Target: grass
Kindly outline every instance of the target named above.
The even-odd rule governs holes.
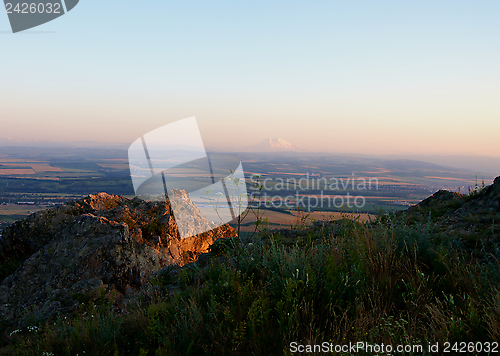
[[[44,353],[56,355],[92,354],[97,355],[290,355],[290,342],[305,344],[364,342],[371,343],[425,345],[436,342],[493,341],[500,339],[500,311],[499,266],[495,263],[482,263],[469,257],[453,245],[440,245],[434,240],[430,221],[409,226],[392,215],[383,222],[361,223],[347,219],[290,230],[287,234],[265,231],[250,242],[244,243],[238,239],[219,240],[211,247],[210,258],[186,266],[176,275],[171,269],[151,280],[147,293],[125,310],[119,310],[102,296],[87,298],[77,314],[48,321],[32,321],[21,328],[1,324],[0,355],[40,355]]]
[[[0,215],[0,221],[3,222],[7,222],[12,223],[25,217],[30,214],[26,213],[25,215],[15,214],[4,215]]]

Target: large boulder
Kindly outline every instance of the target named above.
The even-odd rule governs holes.
[[[3,279],[0,285],[0,314],[5,321],[12,320],[24,312],[28,312],[40,318],[48,318],[58,313],[65,313],[75,309],[85,296],[100,294],[111,297],[116,301],[144,285],[151,274],[168,265],[183,265],[196,260],[200,254],[207,252],[209,246],[218,238],[236,236],[236,231],[228,225],[213,228],[212,224],[203,217],[184,191],[178,191],[174,194],[184,195],[186,205],[192,213],[192,223],[204,226],[205,233],[181,240],[169,201],[146,202],[137,198],[131,199],[101,193],[77,200],[59,207],[39,212],[17,222],[6,229],[0,241],[0,259],[4,265],[18,263],[19,267]]]

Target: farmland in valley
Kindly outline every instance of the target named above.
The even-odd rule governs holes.
[[[251,206],[260,211],[272,227],[289,226],[296,223],[301,212],[307,216],[304,222],[334,218],[347,214],[354,218],[361,214],[360,219],[367,219],[369,214],[401,210],[424,199],[439,189],[443,189],[466,192],[485,181],[489,185],[494,176],[422,162],[405,160],[390,160],[338,155],[294,153],[269,154],[263,153],[240,153],[235,156],[242,162],[248,192],[251,198]],[[91,194],[102,192],[132,197],[134,192],[128,167],[127,151],[116,149],[36,149],[6,148],[0,147],[0,227],[33,212]],[[253,225],[251,214],[242,223],[243,230],[250,230]],[[217,153],[213,153],[214,171],[220,174],[228,169],[217,169]],[[196,180],[196,171],[191,169],[186,177]],[[182,184],[182,178],[175,172],[176,179]],[[261,184],[261,189],[256,189],[256,183]]]

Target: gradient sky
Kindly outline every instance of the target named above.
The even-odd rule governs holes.
[[[51,22],[24,32],[12,34],[6,13],[0,14],[0,138],[65,141],[84,140],[131,143],[141,135],[176,120],[196,115],[206,146],[240,147],[254,144],[268,137],[280,137],[309,150],[379,154],[386,153],[500,155],[500,5],[499,1],[270,1],[81,1],[71,12]]]

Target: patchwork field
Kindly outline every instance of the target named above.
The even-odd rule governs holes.
[[[27,206],[14,204],[10,205],[0,205],[0,222],[13,222],[32,213],[48,208],[46,206],[34,205]]]
[[[424,199],[439,189],[465,192],[483,184],[483,179],[488,185],[494,176],[416,161],[371,159],[360,157],[347,157],[316,154],[261,154],[239,153],[231,162],[226,154],[210,153],[214,174],[219,178],[229,174],[228,162],[237,163],[241,161],[244,170],[247,190],[254,202],[261,202],[261,208],[271,227],[290,226],[299,220],[305,223],[326,219],[338,218],[348,213],[353,218],[364,220],[382,212],[402,210]],[[0,205],[0,222],[12,221],[31,212],[91,194],[102,192],[130,197],[134,196],[126,150],[85,149],[49,150],[0,149],[0,202],[9,205]],[[185,167],[180,170],[173,169],[168,173],[174,183],[189,190],[188,182],[207,181],[207,175],[191,167]],[[252,228],[253,222],[250,213],[243,224],[244,231]],[[20,202],[34,202],[35,206],[16,206]],[[259,174],[258,183],[263,185],[261,190],[256,190],[257,179],[252,174]],[[305,211],[307,218],[303,219],[297,215],[299,210]],[[360,197],[357,202],[363,202],[362,206],[352,204],[354,197]]]
[[[255,223],[258,219],[262,222],[260,227],[266,227],[271,229],[276,228],[286,228],[304,226],[308,226],[317,221],[326,221],[337,220],[345,218],[362,222],[376,219],[376,215],[363,213],[331,212],[317,211],[307,212],[292,210],[284,212],[269,210],[262,210],[258,212],[251,211],[240,221],[240,230],[246,232],[251,232],[255,231]],[[231,224],[237,228],[237,222],[233,221]]]

